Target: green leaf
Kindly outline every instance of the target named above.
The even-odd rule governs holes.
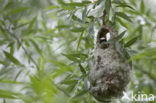
[[[8,63],[4,61],[1,61],[0,59],[0,64],[4,65],[8,65]]]
[[[116,37],[115,36],[115,40],[119,40],[123,37],[126,32],[126,30],[121,33]]]
[[[94,10],[96,7],[97,6],[100,4],[101,4],[101,2],[105,1],[103,0],[99,0],[96,2],[95,3],[93,7]]]
[[[88,80],[86,76],[84,79],[84,86],[85,90],[88,90],[89,89],[88,84]]]
[[[75,7],[73,6],[66,6],[62,5],[61,8],[64,10],[75,10]]]
[[[125,60],[129,60],[131,57],[129,52],[127,51],[129,50],[123,49],[124,57],[127,59]],[[128,61],[131,68],[132,70],[132,61]]]
[[[22,65],[14,56],[9,53],[5,51],[3,51],[7,59],[8,59],[14,63],[14,64],[22,66]]]
[[[145,9],[144,0],[141,0],[140,9],[141,13],[143,13],[144,15]]]
[[[127,7],[133,10],[135,9],[131,6],[127,4],[123,3],[119,3],[116,7]]]
[[[120,0],[114,0],[113,3],[120,3],[122,1]]]
[[[90,34],[94,34],[94,21],[93,21],[89,23],[88,28],[88,33]]]
[[[64,56],[68,58],[69,60],[80,63],[80,60],[76,58],[69,54],[70,55],[66,54],[61,54]]]
[[[73,99],[79,98],[86,94],[87,92],[89,92],[84,90],[80,92],[73,97]]]
[[[77,7],[82,7],[87,5],[91,3],[90,1],[81,1],[83,2],[78,2],[64,3],[64,2],[60,4],[62,4],[61,7],[62,9],[67,10],[73,10]]]
[[[81,7],[91,3],[90,1],[84,1],[80,2],[76,2],[68,3],[64,3],[64,5],[69,6],[75,7],[78,6],[76,7]]]
[[[35,16],[30,22],[28,28],[28,30],[32,29],[33,26],[37,19]]]
[[[59,8],[60,7],[55,5],[51,5],[47,7],[46,6],[45,10],[51,10]]]
[[[18,8],[14,8],[10,10],[7,14],[7,16],[14,14],[17,14],[22,12],[28,9],[28,7],[16,7]]]
[[[3,103],[6,103],[6,99],[4,97],[3,99]]]
[[[111,0],[106,0],[105,2],[105,6],[106,12],[109,18],[109,16],[111,5]]]
[[[118,53],[123,57],[124,57],[123,50],[122,46],[121,45],[117,40],[115,43],[115,48]]]
[[[88,56],[87,54],[79,53],[76,53],[72,54],[67,54],[78,59],[79,60],[83,61],[81,62],[86,61],[84,60],[89,57]]]
[[[0,26],[0,32],[1,30],[0,35],[2,35],[5,39],[9,40],[9,37],[5,30]],[[2,33],[1,34],[1,32],[2,32]]]
[[[84,11],[83,9],[82,18],[82,23],[84,24],[86,20],[87,14],[87,8],[85,7]]]
[[[129,61],[134,60],[143,59],[147,59],[149,61],[151,59],[156,59],[156,48],[150,48],[146,49],[142,52],[138,54],[137,54],[130,59]]]
[[[85,74],[86,74],[86,72],[84,68],[83,68],[81,64],[79,64],[79,67],[82,73]]]
[[[16,85],[23,85],[28,83],[24,82],[18,82],[14,80],[0,80],[0,83],[10,84],[9,85],[11,84]],[[22,70],[21,68],[20,72]]]
[[[116,12],[116,15],[123,18],[124,19],[130,22],[132,22],[130,18],[131,17],[129,17],[125,14],[121,12]]]
[[[87,18],[88,18],[92,21],[96,18],[93,16],[87,16]]]
[[[116,13],[114,12],[112,19],[113,24],[115,25],[116,23]]]
[[[79,81],[77,80],[64,80],[59,83],[61,84],[67,84],[65,85],[75,84]]]
[[[61,29],[65,28],[66,29],[70,28],[72,26],[70,25],[65,25],[64,24],[56,26],[56,28]]]
[[[81,23],[82,23],[82,20],[78,17],[73,14],[72,17],[72,19]]]
[[[17,99],[19,95],[20,96],[22,94],[17,93],[7,90],[0,90],[0,98],[4,98]]]
[[[61,68],[66,67],[66,64],[62,62],[56,61],[58,60],[51,59],[47,61],[50,62],[51,62],[57,66]]]
[[[70,30],[73,32],[82,32],[86,29],[83,27],[76,27]]]
[[[42,55],[42,52],[38,45],[35,41],[34,39],[30,39],[30,41],[34,46],[37,52],[41,55]]]
[[[136,0],[130,0],[131,4],[135,6],[138,6],[136,4]]]
[[[4,43],[7,41],[1,40],[0,40],[0,45],[6,44]]]
[[[17,79],[23,71],[21,68],[20,72],[19,70],[14,79],[15,82]]]
[[[12,42],[7,46],[10,47],[10,54],[13,55],[14,51],[14,42]]]
[[[137,36],[133,38],[127,42],[124,46],[125,47],[129,47],[137,41],[139,36]]]
[[[78,50],[80,43],[83,35],[83,31],[80,36],[78,42],[76,51],[77,50]]]
[[[91,4],[92,2],[88,0],[89,1],[85,0],[87,1],[82,1],[83,4]]]
[[[123,22],[120,18],[116,18],[116,22],[117,20],[123,27],[128,28],[128,26],[126,25],[127,24]]]

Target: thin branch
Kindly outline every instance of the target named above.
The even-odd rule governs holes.
[[[32,62],[33,62],[39,72],[40,69],[36,62],[35,61],[31,56],[23,45],[22,43],[16,35],[8,30],[9,29],[5,29],[10,35],[16,39],[16,40],[21,46],[25,53]]]
[[[104,9],[102,18],[103,22],[103,25],[105,25],[105,20],[106,14],[106,10]]]

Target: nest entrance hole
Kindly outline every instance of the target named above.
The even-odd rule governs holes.
[[[109,40],[110,38],[110,33],[108,29],[102,29],[101,33],[100,31],[99,41],[100,39],[100,44],[105,41],[105,42]]]
[[[111,35],[110,34],[109,30],[105,28],[102,28],[99,33],[99,42],[101,46],[101,48],[104,48],[102,49],[109,47],[107,46],[109,45],[104,43],[107,42],[109,40]]]

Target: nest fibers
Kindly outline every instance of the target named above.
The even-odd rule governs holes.
[[[110,33],[110,40],[116,37],[117,36],[117,32],[113,29],[110,27],[106,25],[103,25],[99,31],[96,40],[96,44],[94,52],[95,64],[94,68],[90,70],[89,76],[89,80],[91,84],[90,93],[97,99],[101,101],[107,101],[114,98],[118,98],[122,96],[123,96],[123,92],[125,89],[130,80],[130,67],[123,55],[120,53],[118,51],[115,46],[115,42],[113,43],[107,43],[106,33]],[[124,48],[122,46],[121,50],[122,52]]]

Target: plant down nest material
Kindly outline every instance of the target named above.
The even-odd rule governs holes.
[[[99,31],[97,36],[96,39],[96,43],[95,47],[94,52],[95,63],[94,68],[91,69],[89,75],[89,80],[91,84],[90,93],[97,99],[101,101],[109,101],[110,99],[117,98],[123,96],[123,92],[125,89],[130,80],[130,67],[128,63],[122,54],[123,53],[121,53],[120,54],[118,49],[120,49],[120,53],[125,49],[121,46],[121,47],[117,49],[116,48],[116,42],[113,42],[113,38],[114,38],[117,36],[117,32],[113,29],[110,27],[106,25],[103,25]],[[110,35],[111,36],[109,41],[111,41],[112,39],[112,43],[106,43],[108,42],[106,39],[106,35],[109,31]]]

